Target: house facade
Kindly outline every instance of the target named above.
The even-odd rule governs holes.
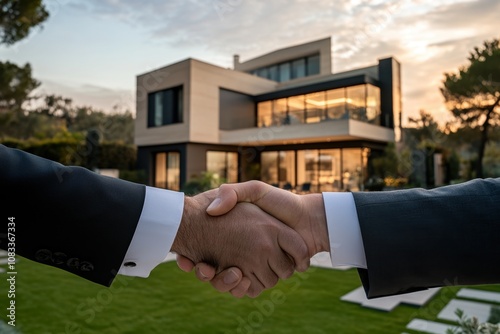
[[[400,64],[393,58],[380,59],[372,66],[339,73],[332,73],[331,38],[320,40],[283,49],[243,62],[235,54],[233,69],[224,68],[193,59],[189,59],[137,76],[137,111],[135,129],[135,142],[138,148],[138,167],[146,171],[150,185],[179,191],[187,181],[205,171],[211,172],[226,182],[241,182],[253,179],[258,179],[282,188],[301,191],[360,191],[370,174],[370,161],[382,152],[387,143],[396,140],[399,134],[401,114],[401,91]]]

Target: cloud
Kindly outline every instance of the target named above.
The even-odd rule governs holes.
[[[122,21],[147,32],[150,43],[161,43],[166,48],[185,49],[197,54],[186,54],[184,58],[193,57],[225,67],[231,66],[233,54],[240,54],[243,61],[277,49],[326,37],[332,36],[334,71],[341,71],[376,63],[379,58],[393,56],[403,64],[404,117],[417,115],[419,109],[425,107],[429,112],[442,112],[443,103],[439,88],[443,73],[454,70],[465,63],[469,51],[486,39],[498,37],[498,14],[500,10],[500,0],[318,0],[313,2],[306,0],[252,0],[153,0],[147,1],[125,0],[89,0],[84,3],[71,3],[72,8],[79,12]],[[87,92],[99,96],[95,92]]]

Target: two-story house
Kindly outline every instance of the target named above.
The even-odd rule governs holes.
[[[283,188],[310,191],[357,191],[363,189],[363,185],[370,173],[369,162],[398,136],[401,116],[401,93],[400,64],[393,58],[380,59],[372,66],[339,73],[332,73],[331,38],[315,41],[278,50],[244,62],[235,54],[233,69],[224,68],[193,59],[189,59],[137,76],[137,111],[135,129],[135,142],[138,148],[138,166],[147,172],[150,185],[179,191],[188,179],[208,170],[228,182],[240,182],[252,179],[258,179]]]

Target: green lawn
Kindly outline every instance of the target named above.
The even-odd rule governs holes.
[[[196,280],[193,274],[185,274],[178,269],[175,263],[162,264],[146,279],[119,276],[110,288],[105,288],[62,271],[21,258],[17,265],[16,318],[16,329],[23,334],[31,334],[158,333],[267,333],[271,334],[284,333],[359,333],[382,334],[408,332],[404,327],[412,318],[435,319],[437,314],[455,294],[458,288],[443,288],[438,295],[423,308],[401,305],[389,313],[367,309],[355,304],[340,301],[341,296],[361,285],[355,270],[342,271],[312,268],[306,273],[296,275],[255,299],[236,299],[228,295],[218,293],[210,286]],[[0,284],[0,318],[6,321],[7,287],[4,272]],[[485,286],[488,290],[500,291],[500,286]]]

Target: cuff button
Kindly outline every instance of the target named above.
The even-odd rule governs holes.
[[[136,267],[136,263],[134,262],[125,262],[124,265],[126,267]]]

